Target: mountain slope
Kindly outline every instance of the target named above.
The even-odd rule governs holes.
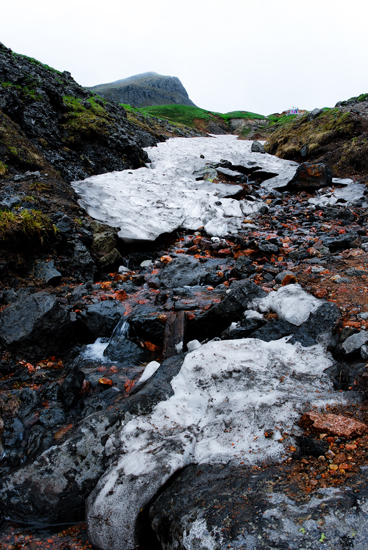
[[[147,72],[110,83],[97,85],[88,89],[108,99],[117,101],[119,103],[128,104],[137,107],[142,107],[156,105],[167,105],[174,104],[194,106],[194,103],[190,100],[187,92],[178,77],[160,75],[153,72]]]

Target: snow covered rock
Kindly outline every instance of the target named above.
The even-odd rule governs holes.
[[[157,404],[149,414],[135,417],[120,428],[119,459],[101,479],[88,500],[87,517],[90,540],[98,549],[131,550],[136,545],[135,532],[137,516],[164,484],[178,470],[191,463],[231,464],[235,467],[269,459],[278,461],[285,452],[284,442],[280,440],[280,431],[291,432],[306,405],[321,405],[341,399],[339,394],[333,391],[331,383],[323,371],[333,363],[319,345],[309,348],[288,344],[285,339],[267,343],[253,338],[233,341],[213,341],[188,354],[179,372],[172,380],[173,396]],[[274,438],[265,438],[264,429],[268,425],[277,427]],[[321,384],[331,392],[327,397],[320,392]]]

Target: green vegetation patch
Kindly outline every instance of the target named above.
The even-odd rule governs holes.
[[[64,96],[63,99],[64,104],[67,108],[67,113],[64,114],[64,120],[63,127],[69,132],[69,136],[65,141],[74,141],[74,134],[77,133],[87,134],[100,133],[107,133],[108,127],[111,123],[111,118],[103,106],[98,103],[94,97],[91,97],[85,101],[79,98],[72,96]]]
[[[199,119],[200,120],[209,121],[213,117],[213,113],[197,107],[181,105],[158,105],[160,106],[143,107],[139,109],[143,114],[160,118],[166,119],[170,121],[177,122],[190,127],[195,127],[194,121]]]
[[[293,159],[299,158],[301,148],[307,144],[309,153],[315,152],[323,146],[341,137],[349,137],[353,135],[354,127],[350,112],[343,112],[336,108],[333,109],[325,110],[320,116],[310,121],[308,119],[308,113],[297,119],[290,124],[283,125],[270,136],[266,148],[267,152],[279,156],[280,158]]]
[[[265,119],[267,118],[263,115],[251,112],[245,111],[234,111],[223,114],[219,113],[213,113],[218,115],[222,118],[227,122],[233,119]]]
[[[0,211],[0,239],[4,240],[12,235],[20,232],[32,239],[36,237],[43,243],[44,237],[51,232],[55,234],[57,232],[57,228],[52,223],[49,217],[39,211],[26,209],[16,213],[5,211]]]
[[[33,85],[26,86],[22,86],[18,85],[8,82],[1,82],[0,85],[3,88],[13,88],[20,92],[21,96],[27,97],[32,99],[36,101],[38,101],[42,100],[42,96],[36,92],[36,90],[31,86]]]

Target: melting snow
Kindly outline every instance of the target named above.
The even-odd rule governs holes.
[[[272,311],[277,313],[279,319],[287,321],[297,326],[299,326],[307,320],[310,314],[315,312],[320,307],[323,302],[303,290],[299,284],[293,284],[282,287],[276,291],[269,292],[266,297],[256,302],[261,312]]]
[[[175,138],[146,149],[152,162],[150,167],[111,173],[95,176],[73,183],[73,187],[81,195],[81,204],[92,217],[115,227],[120,227],[119,237],[128,240],[153,240],[165,232],[171,232],[179,227],[195,230],[203,225],[210,235],[221,237],[240,229],[243,216],[256,215],[264,203],[260,201],[238,201],[227,197],[236,195],[242,188],[236,185],[212,183],[204,180],[197,181],[193,172],[204,169],[206,162],[218,162],[223,158],[233,163],[249,167],[256,165],[262,169],[279,174],[263,183],[269,189],[291,180],[298,165],[267,154],[251,153],[251,141],[237,140],[237,136],[226,135],[206,138]],[[199,158],[202,153],[206,159]]]
[[[158,490],[175,471],[190,463],[218,463],[251,464],[266,460],[280,460],[285,454],[285,446],[292,442],[281,440],[283,431],[296,434],[298,419],[306,407],[323,405],[341,400],[340,394],[334,391],[330,381],[323,371],[333,363],[320,345],[304,348],[300,344],[290,345],[285,338],[277,341],[265,342],[254,339],[209,342],[187,355],[179,373],[172,381],[174,395],[167,400],[157,404],[151,414],[130,419],[121,429],[121,458],[100,481],[89,499],[88,520],[92,542],[99,547],[115,550],[134,547],[134,527],[137,515]],[[273,429],[274,438],[266,438],[263,432]]]

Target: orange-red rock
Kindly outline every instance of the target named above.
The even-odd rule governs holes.
[[[318,433],[329,433],[335,436],[349,438],[364,434],[367,430],[367,426],[364,424],[351,418],[346,417],[342,415],[329,414],[308,412],[302,415],[300,422],[300,426],[310,429]]]

